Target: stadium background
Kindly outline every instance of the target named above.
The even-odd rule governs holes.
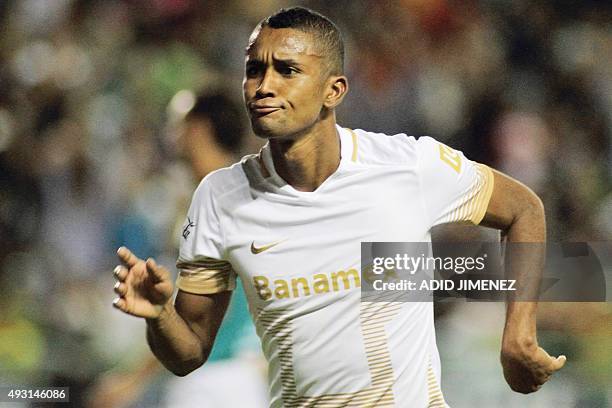
[[[0,382],[7,384],[70,384],[76,402],[103,372],[126,370],[146,352],[143,323],[111,309],[115,248],[125,243],[141,256],[153,256],[172,267],[176,253],[176,208],[189,199],[192,186],[174,150],[169,120],[182,104],[178,90],[222,87],[240,102],[244,44],[256,22],[280,7],[299,3],[278,1],[108,0],[24,0],[0,2]],[[611,141],[612,115],[612,7],[605,1],[451,1],[443,0],[361,1],[299,2],[331,17],[345,35],[350,92],[337,116],[343,126],[390,133],[427,134],[464,151],[468,157],[501,169],[532,187],[544,199],[550,241],[602,241],[612,237]],[[612,405],[612,321],[609,304],[542,304],[540,340],[551,353],[568,355],[567,367],[538,393],[526,396],[511,393],[502,376],[497,357],[503,320],[503,304],[456,304],[440,313],[437,323],[446,398],[453,407],[603,407]],[[166,375],[154,380],[134,406],[162,405]],[[242,153],[254,152],[260,143],[252,135]]]

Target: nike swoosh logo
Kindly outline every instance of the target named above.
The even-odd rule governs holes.
[[[273,242],[273,243],[258,247],[255,246],[254,241],[253,241],[250,248],[252,254],[258,254],[263,252],[277,245],[283,241],[281,241]]]

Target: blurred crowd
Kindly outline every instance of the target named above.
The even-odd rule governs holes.
[[[284,6],[303,5],[324,13],[339,25],[345,38],[350,92],[337,114],[340,125],[393,134],[430,135],[464,152],[468,157],[502,170],[533,188],[542,198],[547,211],[548,236],[551,241],[605,241],[612,237],[612,3],[594,0],[511,1],[507,0],[288,1],[104,0],[12,0],[0,2],[0,374],[0,384],[69,385],[74,406],[83,406],[93,384],[110,370],[127,370],[147,355],[143,323],[111,310],[115,248],[125,244],[141,257],[154,256],[162,264],[173,266],[184,214],[197,180],[177,150],[175,119],[189,104],[188,90],[219,89],[240,105],[244,50],[250,31],[262,18]],[[579,334],[576,340],[561,346],[574,348],[579,359],[593,357],[593,365],[578,367],[593,387],[583,388],[568,374],[569,406],[603,406],[612,402],[610,364],[601,368],[601,357],[583,353]],[[593,314],[604,326],[593,324],[591,338],[600,338],[599,348],[608,351],[603,360],[610,362],[610,309],[596,305]],[[165,379],[162,375],[140,398],[142,406],[162,406]],[[441,332],[453,336],[454,325],[472,315],[471,311],[441,319]],[[244,145],[232,152],[237,156],[257,151],[262,142],[249,134]],[[499,371],[500,382],[489,386],[493,405],[507,392]],[[442,343],[443,361],[453,356]],[[497,338],[483,334],[487,348]],[[451,363],[446,379],[452,382],[455,374]]]

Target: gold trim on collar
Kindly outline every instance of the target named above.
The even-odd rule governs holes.
[[[352,129],[346,128],[344,129],[348,130],[351,133],[353,145],[353,148],[351,157],[351,161],[355,162],[357,161],[358,149],[357,139],[357,135]]]

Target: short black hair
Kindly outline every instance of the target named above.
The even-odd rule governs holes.
[[[217,143],[230,152],[236,152],[241,148],[244,132],[244,126],[242,118],[242,111],[234,101],[220,91],[211,93],[207,92],[198,94],[192,108],[186,114],[184,120],[186,121],[196,119],[205,120],[209,120],[214,130],[214,136]]]
[[[302,7],[294,7],[286,9],[284,7],[274,14],[264,19],[258,26],[276,29],[285,28],[290,28],[302,31],[313,35],[317,41],[316,42],[328,58],[328,65],[330,74],[342,75],[344,71],[344,43],[339,29],[331,20],[319,13],[310,9]]]

